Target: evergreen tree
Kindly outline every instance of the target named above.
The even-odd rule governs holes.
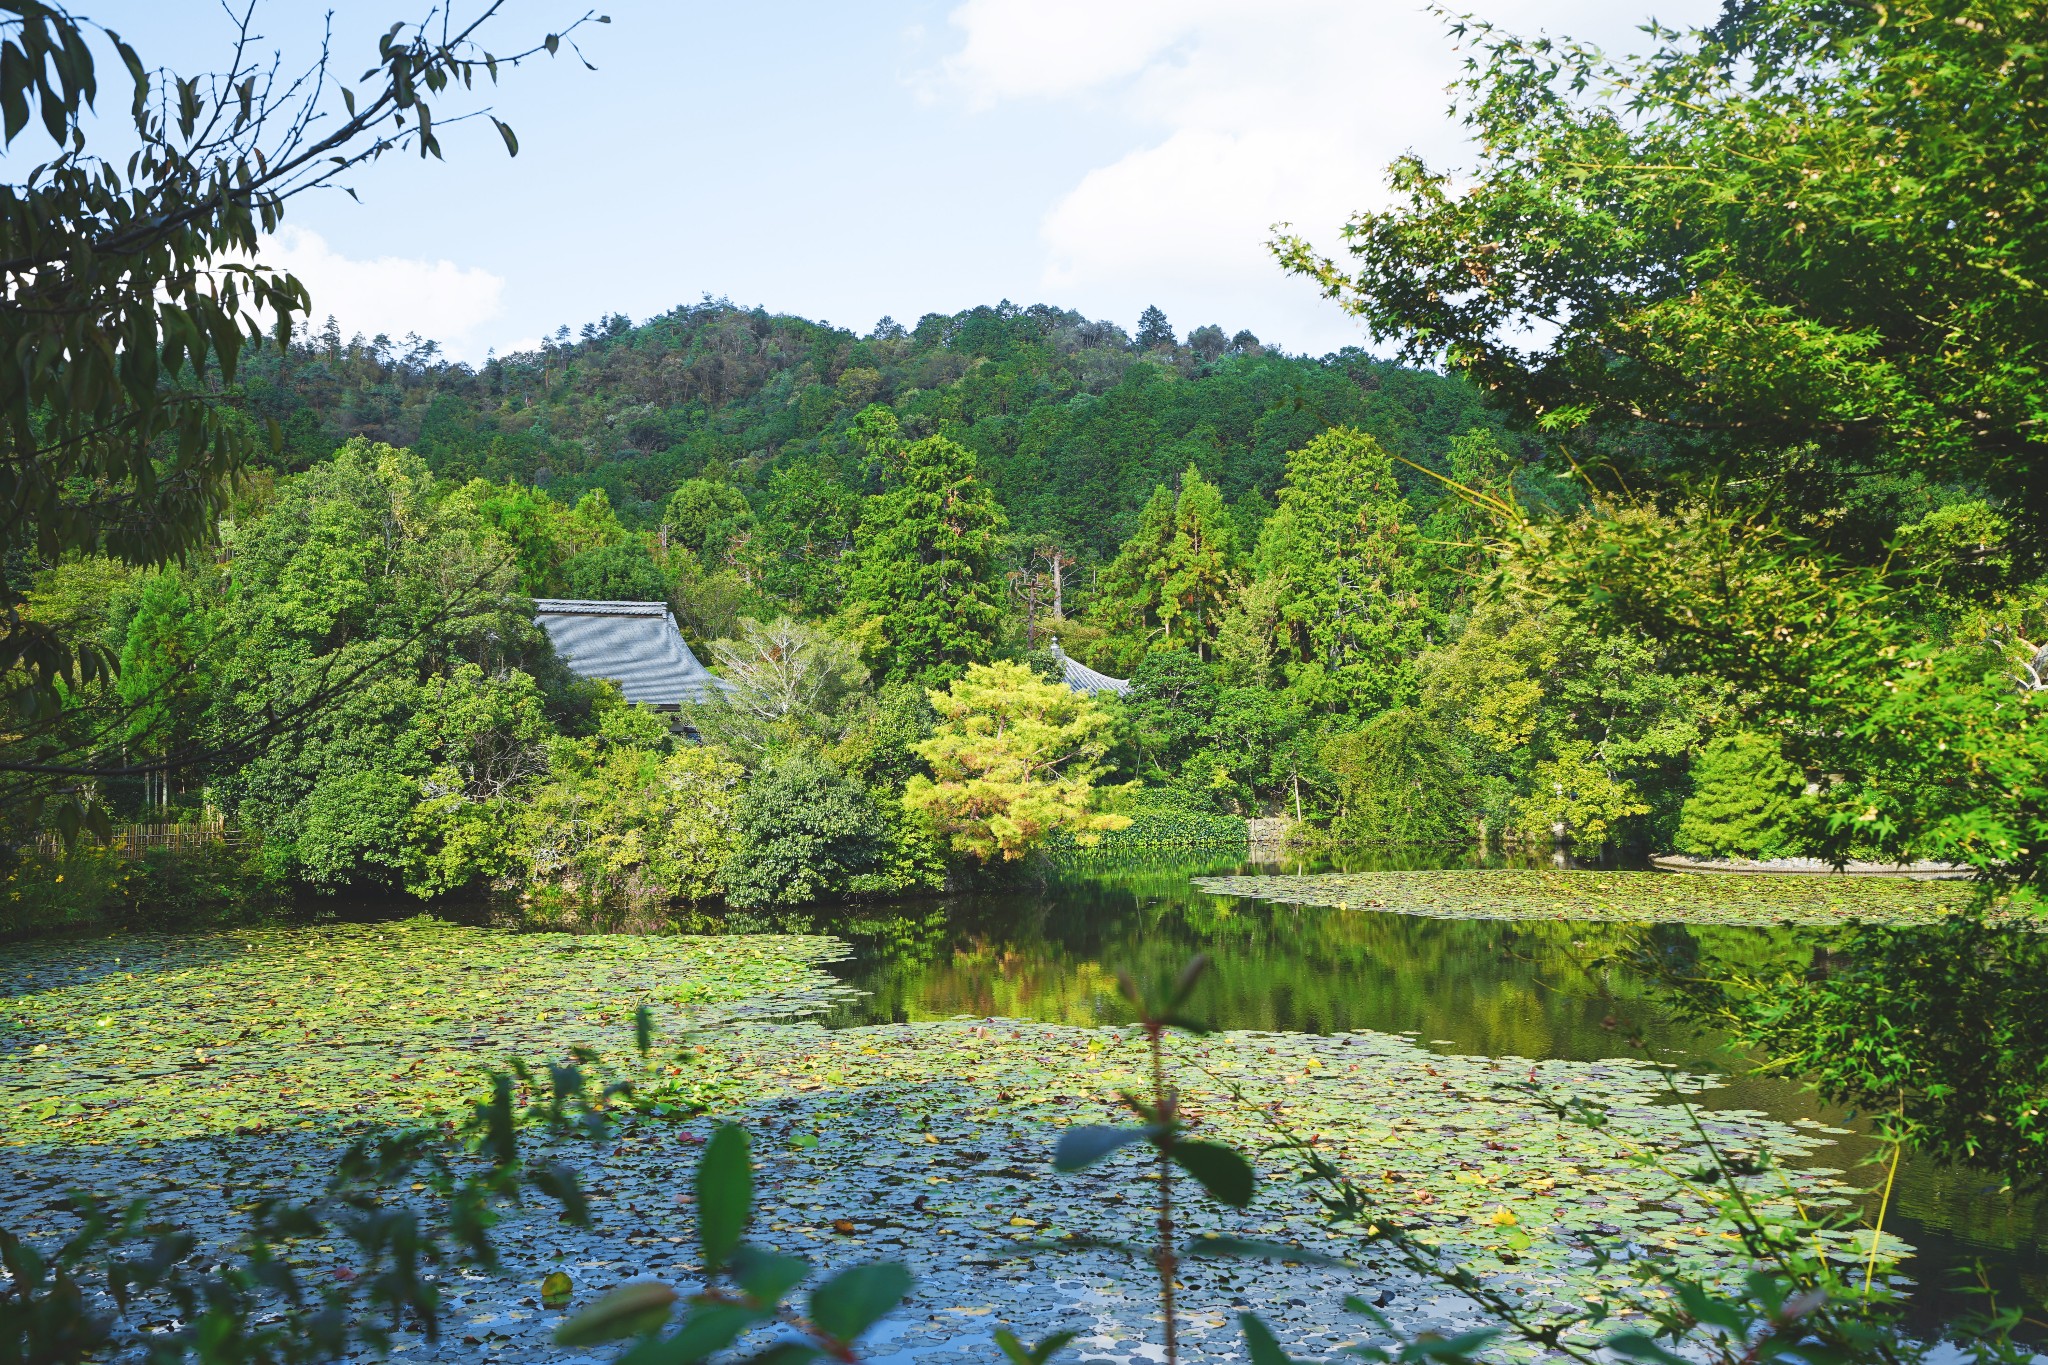
[[[1163,311],[1155,305],[1146,308],[1140,317],[1135,343],[1139,350],[1149,350],[1159,347],[1173,347],[1176,343],[1176,337],[1173,329]]]
[[[1720,736],[1703,747],[1693,767],[1693,792],[1683,805],[1676,842],[1680,851],[1701,856],[1770,859],[1799,852],[1799,826],[1805,811],[1804,774],[1783,757],[1776,739],[1750,732]]]
[[[898,485],[865,501],[848,580],[847,601],[869,631],[868,654],[887,680],[945,681],[970,664],[988,659],[1003,613],[994,571],[999,535],[1008,524],[1000,507],[977,478],[974,452],[944,437],[928,437],[900,449]]]
[[[1205,658],[1236,586],[1239,555],[1235,523],[1219,491],[1191,466],[1183,476],[1175,506],[1174,531],[1166,559],[1161,604],[1162,632],[1169,641],[1178,638]]]
[[[933,773],[912,775],[903,792],[903,802],[956,850],[982,860],[1016,860],[1057,830],[1065,830],[1083,847],[1097,842],[1101,833],[1129,827],[1129,817],[1099,812],[1097,780],[1105,775],[1112,718],[1091,699],[1034,675],[1025,665],[1008,661],[972,667],[946,691],[929,694],[940,719],[931,738],[913,747]]]
[[[1138,529],[1102,575],[1102,610],[1111,629],[1123,638],[1121,656],[1134,663],[1152,641],[1188,647],[1205,659],[1237,586],[1240,560],[1237,524],[1218,489],[1191,466],[1180,476],[1178,489],[1159,484],[1140,514]]]
[[[1335,427],[1290,454],[1277,510],[1261,538],[1262,569],[1283,579],[1287,591],[1280,615],[1295,657],[1290,677],[1319,703],[1372,710],[1398,701],[1408,689],[1407,662],[1417,652],[1423,629],[1413,577],[1413,529],[1402,521],[1406,507],[1386,451],[1370,436],[1353,428]]]

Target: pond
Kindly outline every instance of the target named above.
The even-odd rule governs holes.
[[[1177,967],[1196,951],[1213,960],[1194,1010],[1215,1027],[1324,1034],[1363,1029],[1409,1034],[1446,1054],[1586,1061],[1629,1054],[1633,1035],[1658,1059],[1725,1077],[1708,1101],[1716,1108],[1755,1109],[1783,1121],[1846,1128],[1819,1159],[1846,1168],[1858,1185],[1881,1185],[1866,1124],[1785,1080],[1748,1076],[1744,1060],[1671,1018],[1648,983],[1601,960],[1619,940],[1614,923],[1423,918],[1399,913],[1278,904],[1204,892],[1192,883],[1200,875],[1474,867],[1471,859],[1362,855],[1310,863],[1250,864],[1195,854],[1133,862],[1074,863],[1042,889],[886,906],[820,926],[853,944],[854,957],[834,967],[862,995],[839,1006],[828,1021],[838,1026],[996,1016],[1093,1026],[1127,1019],[1113,974],[1121,967],[1143,975]],[[2048,1209],[2042,1200],[2003,1196],[1988,1178],[1908,1158],[1899,1168],[1886,1227],[1915,1246],[1916,1306],[1926,1324],[1982,1304],[1953,1287],[1980,1262],[1998,1291],[2038,1304],[2048,1297]],[[1812,951],[1820,932],[1704,924],[1671,931],[1718,955],[1749,959]]]
[[[1867,1132],[1787,1082],[1759,1080],[1668,1019],[1650,985],[1609,964],[1633,914],[1685,913],[1694,923],[1657,929],[1661,948],[1805,962],[1842,918],[1823,883],[1622,873],[1411,869],[1392,879],[1373,858],[1344,862],[1344,881],[1216,885],[1215,877],[1321,870],[1185,858],[1070,864],[1044,883],[1003,894],[835,908],[811,916],[701,924],[699,937],[521,933],[418,916],[414,907],[356,907],[325,923],[14,945],[0,950],[0,1084],[28,1102],[0,1108],[0,1224],[32,1236],[64,1236],[65,1191],[145,1192],[205,1249],[232,1246],[252,1195],[301,1196],[354,1131],[460,1116],[489,1065],[589,1048],[675,1103],[617,1141],[560,1153],[605,1207],[603,1226],[570,1239],[539,1210],[509,1216],[507,1275],[461,1284],[465,1313],[542,1360],[551,1326],[525,1299],[545,1273],[571,1271],[583,1295],[640,1274],[687,1275],[688,1223],[673,1194],[712,1122],[739,1121],[759,1138],[767,1244],[836,1264],[882,1253],[913,1264],[928,1313],[904,1329],[938,1344],[992,1312],[1030,1338],[1083,1317],[1134,1362],[1152,1311],[1111,1246],[1144,1234],[1145,1202],[1122,1191],[1131,1170],[1055,1178],[1045,1161],[1052,1132],[1113,1117],[1116,1088],[1142,1082],[1142,1047],[1100,1026],[1126,1021],[1114,972],[1171,973],[1199,950],[1214,960],[1191,1011],[1227,1032],[1173,1044],[1185,1092],[1219,1141],[1255,1146],[1269,1112],[1316,1135],[1332,1159],[1380,1171],[1389,1204],[1491,1280],[1560,1304],[1632,1279],[1622,1261],[1600,1269],[1586,1248],[1633,1243],[1715,1277],[1739,1273],[1739,1255],[1712,1225],[1701,1189],[1628,1161],[1618,1137],[1691,1162],[1695,1133],[1648,1059],[1725,1077],[1703,1096],[1703,1121],[1726,1145],[1783,1159],[1743,1187],[1763,1202],[1825,1207],[1844,1198],[1827,1167],[1874,1184]],[[1949,1287],[1956,1271],[1982,1258],[1999,1290],[2038,1303],[2047,1284],[2041,1204],[2002,1197],[1967,1175],[1907,1162],[1886,1228],[1917,1247],[1915,1312],[1929,1330],[1967,1304]],[[1237,1360],[1236,1306],[1286,1304],[1290,1351],[1326,1354],[1344,1339],[1353,1273],[1280,1266],[1195,1277],[1188,1326],[1208,1335],[1189,1360]],[[1341,1238],[1270,1155],[1263,1160],[1256,1231],[1285,1242]],[[1464,1330],[1436,1286],[1379,1263],[1369,1270],[1407,1329]],[[1611,1130],[1557,1125],[1547,1106],[1570,1099],[1608,1107]],[[1902,887],[1850,890],[1856,906],[1911,910],[1931,897]],[[663,1049],[653,1063],[631,1050],[633,1012],[652,1008]],[[1080,1237],[1049,1272],[1018,1243]],[[1790,906],[1826,923],[1798,929],[1742,927]],[[1256,890],[1331,904],[1283,904],[1235,893]],[[1188,1229],[1236,1230],[1220,1210]]]

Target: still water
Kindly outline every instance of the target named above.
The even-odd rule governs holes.
[[[1121,967],[1142,977],[1177,969],[1196,951],[1213,959],[1194,1010],[1218,1028],[1316,1032],[1359,1030],[1410,1031],[1446,1052],[1583,1061],[1630,1054],[1633,1037],[1655,1057],[1727,1078],[1711,1103],[1850,1128],[1826,1160],[1867,1185],[1882,1184],[1865,1124],[1787,1081],[1749,1076],[1745,1060],[1672,1018],[1647,982],[1605,960],[1624,932],[1613,924],[1428,919],[1384,912],[1275,905],[1199,891],[1190,878],[1211,873],[1331,870],[1332,864],[1251,865],[1189,858],[1073,866],[1030,890],[839,912],[817,926],[852,943],[855,955],[839,969],[864,994],[832,1018],[839,1025],[997,1015],[1094,1026],[1127,1020],[1113,974]],[[1983,1303],[1954,1288],[1980,1261],[2003,1302],[2048,1300],[2048,1202],[2005,1196],[1985,1177],[1908,1159],[1900,1166],[1886,1227],[1918,1248],[1916,1314],[1927,1325]],[[1814,940],[1782,930],[1706,926],[1658,931],[1721,957],[1754,962],[1812,953]],[[1357,858],[1336,870],[1448,865]]]

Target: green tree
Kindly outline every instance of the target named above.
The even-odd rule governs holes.
[[[932,737],[913,747],[930,767],[931,776],[915,775],[907,783],[902,800],[955,849],[983,861],[1018,859],[1056,830],[1067,830],[1083,846],[1094,844],[1102,832],[1128,827],[1128,816],[1099,813],[1096,780],[1104,774],[1111,718],[1091,701],[1060,684],[1043,681],[1020,663],[974,665],[946,691],[929,694],[939,720]]]
[[[1141,313],[1135,344],[1140,350],[1150,350],[1162,347],[1173,347],[1176,343],[1176,335],[1166,315],[1155,305],[1150,305]]]
[[[1344,806],[1331,831],[1347,843],[1449,845],[1471,843],[1476,833],[1464,787],[1464,760],[1418,709],[1404,706],[1383,713],[1359,728],[1331,738],[1324,744],[1323,763],[1336,777]]]
[[[685,745],[664,753],[660,723],[643,709],[618,706],[620,721],[594,737],[555,740],[550,747],[548,776],[521,802],[510,832],[510,856],[527,902],[542,914],[588,915],[677,900],[701,901],[724,891],[723,871],[737,844],[736,817],[742,771],[721,749]]]
[[[696,477],[680,484],[668,501],[662,520],[671,544],[691,551],[708,570],[725,566],[729,559],[742,552],[754,529],[754,514],[744,494],[726,482]]]
[[[210,698],[214,626],[177,572],[161,569],[143,579],[123,635],[115,690],[125,710],[124,739],[139,751],[158,756],[198,742],[200,721]],[[150,804],[168,804],[167,775],[146,774]]]
[[[538,698],[497,708],[460,703],[465,715],[496,714],[512,731],[486,742],[441,716],[455,701],[449,689],[533,695],[536,675],[559,677],[559,667],[514,593],[514,568],[504,543],[461,498],[438,498],[435,480],[413,454],[356,440],[323,464],[284,484],[265,513],[235,526],[230,586],[219,616],[230,646],[217,652],[219,680],[206,724],[243,761],[219,775],[218,796],[244,825],[265,835],[265,854],[331,888],[359,877],[398,886],[411,866],[398,800],[403,791],[406,811],[428,794],[422,784],[479,745],[531,743]],[[297,709],[308,713],[304,723],[282,728],[272,718]]]
[[[1109,627],[1126,637],[1128,652],[1135,656],[1152,640],[1189,648],[1205,659],[1238,586],[1241,556],[1237,539],[1237,525],[1218,488],[1191,466],[1171,486],[1159,485],[1140,514],[1138,530],[1101,577],[1098,613]]]
[[[1413,534],[1389,456],[1374,438],[1352,428],[1332,428],[1289,455],[1276,513],[1267,523],[1259,550],[1262,571],[1286,585],[1280,615],[1290,646],[1292,681],[1322,703],[1369,710],[1395,702],[1411,689],[1405,664],[1421,644],[1424,624],[1412,575]]]
[[[766,623],[743,617],[736,636],[715,641],[709,646],[713,664],[732,688],[715,693],[692,710],[692,718],[705,738],[751,759],[771,751],[807,742],[826,743],[842,738],[851,711],[868,678],[855,644],[821,627],[785,616]]]
[[[1615,60],[1584,44],[1518,38],[1477,23],[1457,26],[1477,55],[1460,94],[1479,162],[1456,176],[1405,157],[1392,170],[1393,208],[1359,214],[1346,229],[1350,264],[1323,259],[1298,238],[1278,243],[1287,265],[1311,275],[1410,358],[1448,359],[1525,422],[1593,446],[1631,485],[1714,472],[1774,498],[1795,528],[1866,560],[1880,557],[1902,493],[1934,481],[1980,485],[2014,516],[2023,558],[2037,565],[2048,546],[2048,371],[2040,362],[2048,343],[2048,228],[2038,210],[2048,172],[2029,150],[2048,136],[2048,52],[2032,5],[2005,0],[1960,9],[1934,0],[1829,8],[1794,0],[1758,0],[1697,33],[1657,32],[1648,55]]]
[[[989,656],[1003,614],[994,571],[1000,533],[1008,522],[988,490],[975,476],[976,458],[970,450],[944,437],[929,437],[901,448],[896,487],[865,500],[848,581],[848,604],[868,625],[869,653],[880,672],[890,680],[942,680]]]
[[[1710,857],[1770,859],[1801,852],[1801,826],[1809,810],[1803,773],[1783,758],[1777,739],[1750,731],[1719,736],[1702,748],[1692,767],[1693,790],[1683,806],[1675,843],[1678,851]]]
[[[669,581],[644,544],[635,539],[582,551],[563,562],[556,577],[567,596],[582,599],[607,600],[664,601],[668,597]]]
[[[724,873],[727,901],[739,908],[809,904],[830,895],[879,889],[893,853],[889,825],[872,795],[819,755],[798,751],[778,757],[754,777],[737,807],[738,842]]]
[[[364,75],[349,83],[321,63],[302,80],[268,80],[255,43],[238,43],[232,70],[182,78],[148,63],[115,34],[61,9],[33,3],[0,15],[0,105],[6,112],[0,139],[11,150],[32,122],[55,154],[0,188],[0,346],[23,360],[0,377],[0,437],[8,470],[0,547],[0,671],[15,714],[31,722],[0,759],[22,775],[0,793],[14,819],[32,818],[54,785],[69,788],[96,766],[57,737],[61,688],[110,676],[117,662],[102,642],[65,638],[17,610],[29,585],[23,567],[73,554],[104,555],[135,565],[164,565],[203,545],[262,439],[260,427],[210,397],[211,381],[234,382],[243,356],[261,345],[266,327],[282,343],[311,306],[301,282],[260,260],[293,194],[336,182],[353,168],[401,147],[439,156],[434,115],[482,76],[494,83],[501,63],[476,44],[484,20],[394,26]],[[133,87],[115,157],[91,152],[107,126],[92,110],[100,92],[95,47],[112,47]],[[59,805],[60,824],[73,831],[88,812],[71,798]]]

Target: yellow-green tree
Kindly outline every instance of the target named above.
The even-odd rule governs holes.
[[[1128,827],[1129,817],[1099,812],[1096,780],[1103,774],[1111,718],[1088,698],[1044,680],[1019,663],[974,665],[946,690],[928,693],[940,720],[932,737],[913,747],[930,768],[933,776],[916,775],[907,785],[902,800],[957,850],[986,861],[998,856],[1013,861],[1057,830],[1066,829],[1083,846],[1096,842],[1102,832]]]

